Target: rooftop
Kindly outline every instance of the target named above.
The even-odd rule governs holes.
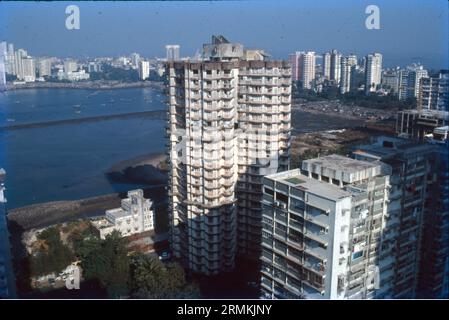
[[[106,214],[109,214],[113,216],[117,219],[129,216],[132,214],[129,212],[127,212],[121,208],[115,208],[106,211]]]
[[[357,160],[336,154],[331,154],[333,155],[329,155],[317,158],[307,160],[303,161],[303,169],[305,169],[305,166],[318,166],[323,168],[341,171],[347,173],[354,173],[374,168],[379,165],[372,163],[364,161]]]
[[[296,169],[288,171],[282,172],[266,176],[266,178],[282,183],[303,191],[314,194],[318,195],[321,197],[334,201],[347,197],[351,196],[351,193],[344,190],[332,184],[307,177],[301,173],[300,169]]]

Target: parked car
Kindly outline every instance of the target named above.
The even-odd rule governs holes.
[[[168,260],[172,257],[171,256],[170,252],[166,251],[163,251],[159,257],[159,259],[163,261]]]

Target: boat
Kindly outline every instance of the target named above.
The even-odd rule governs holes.
[[[75,105],[73,107],[75,111],[75,113],[79,113],[77,114],[81,113],[81,105],[79,104]]]
[[[8,118],[7,121],[10,122],[15,122],[15,119],[11,118]]]

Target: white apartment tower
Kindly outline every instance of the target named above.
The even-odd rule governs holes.
[[[368,94],[377,90],[377,86],[381,84],[382,62],[382,55],[379,53],[375,53],[366,55],[365,64],[365,93]]]
[[[322,68],[323,75],[325,79],[330,80],[331,61],[331,53],[327,52],[323,54]]]
[[[294,52],[296,53],[290,55],[290,62],[292,70],[292,81],[297,81],[301,80],[301,73],[300,62],[300,58],[303,53],[304,52],[298,51]]]
[[[139,77],[141,80],[145,80],[149,77],[150,71],[150,66],[149,61],[141,60],[138,63],[138,71]]]
[[[23,69],[22,59],[28,56],[27,51],[26,51],[23,49],[18,49],[15,53],[15,67],[16,75],[18,80],[24,80],[24,76]]]
[[[343,94],[349,92],[351,88],[351,72],[353,68],[351,64],[351,60],[347,57],[342,57],[341,60],[341,68],[340,87],[339,85],[340,93]]]
[[[38,71],[39,77],[50,76],[51,76],[51,69],[52,65],[51,60],[50,58],[40,58],[38,62]]]
[[[330,58],[330,80],[334,81],[335,85],[339,87],[340,82],[341,70],[341,59],[342,55],[338,51],[334,49],[331,53]]]
[[[78,70],[78,66],[76,62],[76,61],[71,60],[67,60],[65,61],[64,62],[64,72],[67,74],[72,72],[76,72]]]
[[[28,56],[22,58],[22,64],[21,62],[22,68],[22,79],[26,82],[34,82],[36,78],[36,72],[35,61],[32,57]]]
[[[311,89],[313,85],[313,81],[315,80],[315,52],[308,52],[304,53],[301,53],[299,60],[300,78],[302,85],[303,88],[307,89]]]
[[[261,264],[261,295],[266,298],[356,299],[367,299],[375,297],[380,279],[379,272],[382,230],[386,210],[389,176],[383,173],[381,164],[355,160],[337,155],[332,155],[303,161],[302,168],[279,173],[264,177],[262,244]]]
[[[212,43],[203,45],[203,61],[171,61],[167,63],[169,119],[167,128],[169,163],[170,242],[175,257],[194,272],[210,275],[234,269],[237,254],[257,260],[260,255],[260,236],[262,176],[288,169],[290,148],[291,69],[287,63],[280,61],[269,61],[262,50],[244,50],[241,44],[228,42],[223,36],[212,36]]]

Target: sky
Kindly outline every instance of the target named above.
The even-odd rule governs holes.
[[[335,48],[346,54],[354,53],[360,56],[377,51],[384,55],[384,66],[404,66],[414,62],[422,62],[426,67],[436,69],[449,67],[449,2],[445,0],[303,0],[299,1],[281,0],[276,1],[262,0],[244,1],[203,1],[157,2],[148,1],[104,2],[0,2],[0,39],[14,43],[15,47],[27,49],[30,55],[38,56],[45,55],[64,57],[78,57],[115,56],[137,52],[146,57],[165,57],[165,44],[180,44],[182,56],[192,56],[202,48],[202,44],[209,42],[212,34],[222,34],[231,41],[242,43],[245,47],[265,49],[272,57],[285,59],[294,51],[313,51],[320,53]],[[65,23],[67,16],[64,9],[72,3],[80,7],[80,30],[66,30]],[[372,3],[380,8],[380,30],[368,30],[365,26],[366,17],[365,8]]]

